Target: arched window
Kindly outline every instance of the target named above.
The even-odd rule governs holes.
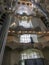
[[[33,42],[38,43],[38,40],[37,35],[28,34],[24,34],[20,36],[20,43],[35,43]]]
[[[21,60],[20,58],[21,62],[21,65],[44,65],[44,57],[41,51],[36,49],[30,49],[23,51],[21,54]]]

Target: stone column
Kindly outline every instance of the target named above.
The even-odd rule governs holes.
[[[6,42],[7,37],[9,28],[11,22],[11,18],[9,14],[7,13],[5,13],[6,17],[5,15],[5,20],[3,16],[4,21],[2,22],[4,22],[2,26],[2,28],[0,32],[1,32],[0,35],[0,65],[2,64],[3,56],[5,48]]]

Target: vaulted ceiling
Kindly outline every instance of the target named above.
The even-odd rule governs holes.
[[[12,15],[11,26],[14,23],[14,25],[12,27],[10,26],[10,29],[9,29],[9,34],[7,39],[7,44],[6,45],[14,49],[16,48],[20,48],[20,46],[22,47],[22,46],[24,46],[23,44],[19,44],[19,37],[18,37],[18,34],[15,33],[16,32],[18,33],[18,31],[20,30],[20,32],[22,31],[20,29],[24,30],[24,28],[22,29],[22,27],[21,27],[18,29],[18,20],[19,20],[19,18],[24,17],[21,14],[19,15],[19,14],[16,14],[16,11],[18,8],[19,5],[20,5],[20,2],[17,1],[25,1],[26,2],[26,0],[0,0],[0,13],[1,15],[0,15],[0,19],[1,19],[1,17],[3,15],[3,13],[8,12],[10,14],[10,17]],[[30,14],[29,16],[27,15],[29,17],[31,16],[32,17],[32,24],[33,24],[33,21],[36,21],[34,22],[35,24],[34,26],[36,26],[37,25],[37,27],[34,28],[34,29],[28,29],[32,31],[33,30],[33,31],[37,31],[38,32],[38,31],[42,31],[42,32],[49,31],[49,24],[48,23],[49,23],[49,20],[48,20],[48,23],[45,23],[45,20],[47,21],[45,18],[44,18],[45,16],[43,15],[43,13],[40,12],[39,8],[38,10],[34,10],[36,12],[36,15],[32,15]],[[39,46],[43,48],[47,46],[49,46],[49,34],[47,35],[46,34],[37,35],[38,36],[38,41],[40,42],[36,44],[34,44],[34,47],[39,47]],[[44,8],[48,12],[48,15],[49,15],[49,1],[48,0],[34,0],[43,7],[42,8]],[[32,47],[31,43],[30,45],[27,44],[25,47],[27,47],[27,46],[29,47],[29,46]],[[27,0],[27,1],[33,1],[33,0]],[[24,16],[26,16],[26,14],[23,14]],[[48,24],[48,28],[46,24]],[[3,23],[0,21],[1,24]],[[35,18],[37,19],[35,20]],[[40,25],[38,26],[38,24]],[[27,29],[25,29],[26,31]],[[18,30],[17,32],[16,30]],[[17,5],[17,4],[19,4]],[[23,3],[22,3],[23,4]],[[28,4],[27,4],[28,5]],[[44,22],[44,23],[43,22]],[[40,43],[40,44],[39,44]]]

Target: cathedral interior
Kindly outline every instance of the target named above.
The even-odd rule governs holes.
[[[49,65],[49,0],[0,0],[0,65]]]

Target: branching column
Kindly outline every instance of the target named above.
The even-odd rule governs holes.
[[[11,22],[11,18],[10,15],[6,13],[5,15],[7,15],[5,17],[2,18],[4,19],[4,22],[2,26],[2,28],[0,32],[0,65],[2,64],[2,60],[3,60],[3,54],[4,54],[5,46],[6,45],[6,39],[7,39],[8,31],[9,30],[9,27]],[[6,18],[5,17],[6,17]],[[4,18],[5,18],[5,19]]]

